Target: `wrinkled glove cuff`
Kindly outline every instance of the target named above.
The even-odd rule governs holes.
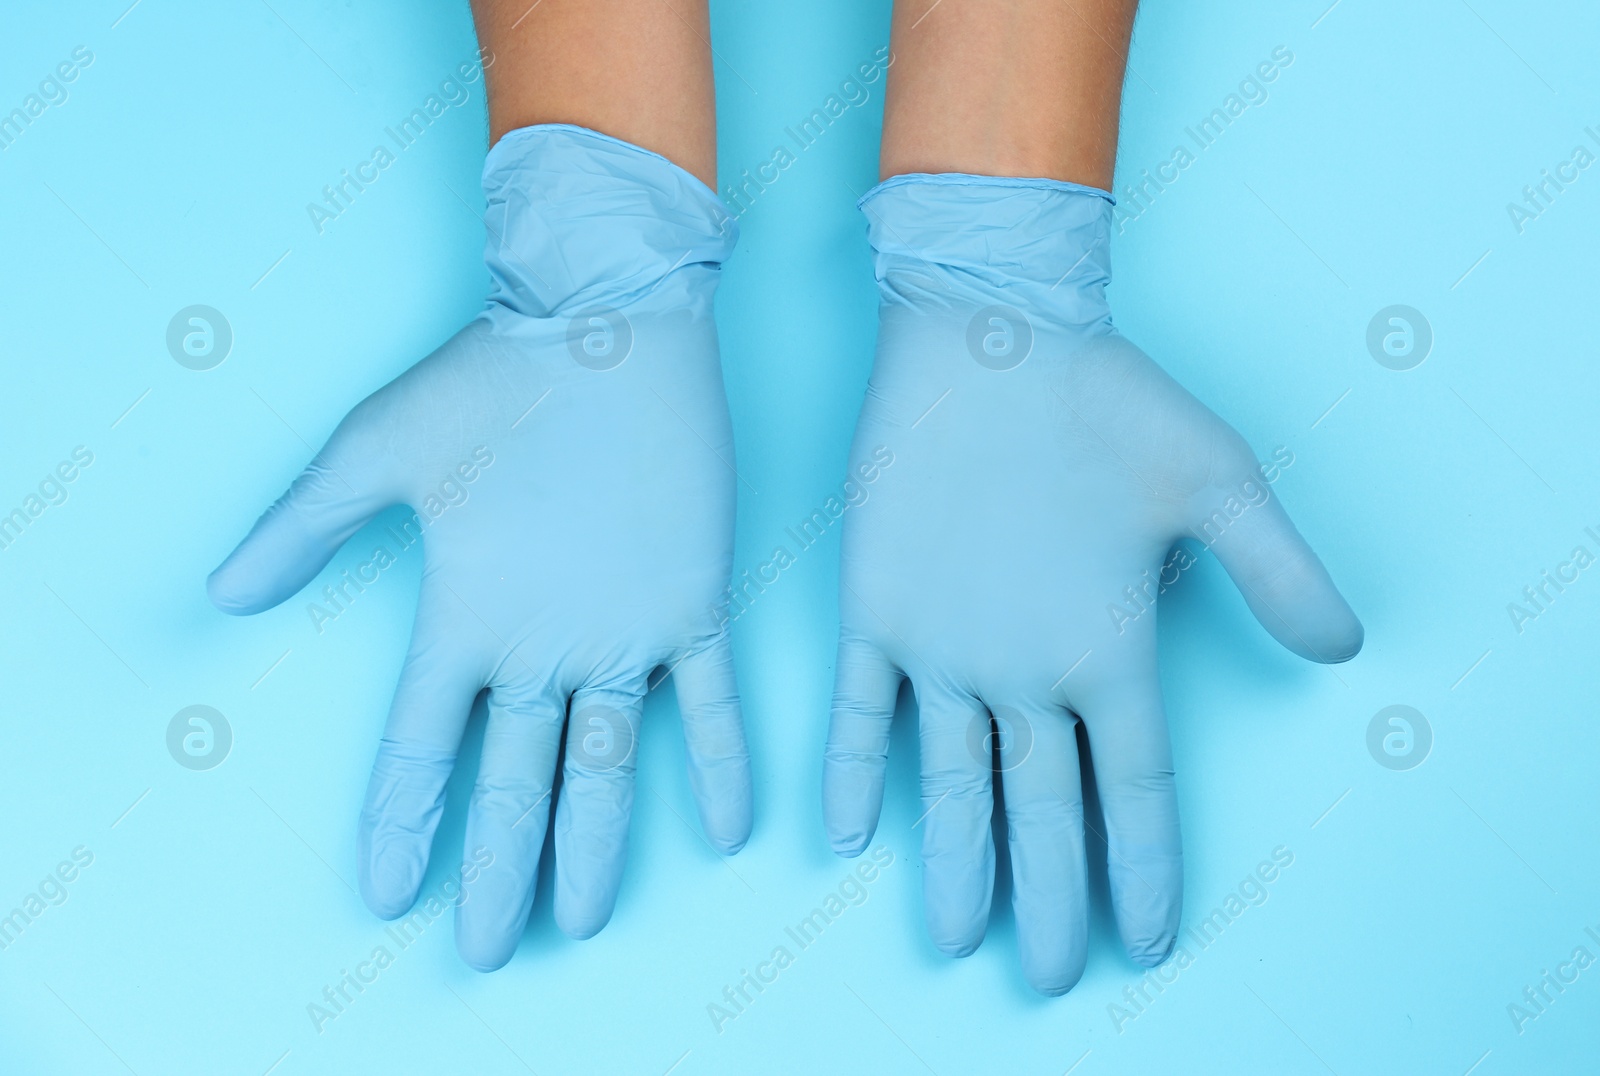
[[[656,290],[664,278],[675,274],[695,288],[714,288],[719,267],[732,252],[738,236],[737,225],[710,188],[666,157],[587,128],[564,124],[542,124],[510,131],[491,148],[484,165],[486,260],[493,281],[490,299],[527,316],[547,317],[598,304],[621,305]]]
[[[916,174],[894,176],[869,191],[857,204],[867,218],[876,276],[887,300],[899,296],[924,300],[942,295],[945,302],[981,304],[1004,301],[1080,325],[1108,318],[1103,289],[1111,277],[1109,248],[1114,197],[1102,189],[1048,179],[997,177],[958,173]]]

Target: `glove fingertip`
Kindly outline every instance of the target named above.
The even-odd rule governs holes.
[[[729,856],[737,854],[746,846],[753,829],[753,813],[747,800],[741,807],[732,807],[719,814],[703,818],[703,824],[708,840],[719,854]]]
[[[1336,627],[1331,634],[1324,657],[1318,659],[1328,664],[1338,664],[1346,662],[1358,655],[1364,644],[1364,627],[1352,612],[1348,612],[1347,622]]]
[[[515,953],[515,946],[510,948],[480,945],[473,941],[464,939],[459,932],[457,938],[457,950],[459,958],[471,969],[482,974],[494,973],[504,967]]]
[[[862,854],[875,834],[882,808],[883,774],[881,763],[862,765],[854,760],[826,757],[824,761],[822,800],[825,830],[833,851],[842,858],[852,859]]]
[[[363,901],[370,911],[380,919],[391,921],[402,917],[415,903],[415,886],[405,884],[404,880],[388,877],[378,878],[364,872],[360,882],[360,888]]]
[[[237,616],[253,615],[271,609],[291,597],[313,579],[332,558],[340,543],[330,544],[270,511],[240,544],[207,578],[207,593],[213,605],[222,612]]]
[[[1299,626],[1284,621],[1273,633],[1286,647],[1305,659],[1326,665],[1341,664],[1354,658],[1361,651],[1364,641],[1364,628],[1348,605],[1335,592],[1323,603],[1324,607],[1319,616],[1302,618]],[[1268,617],[1261,617],[1265,623]]]
[[[1082,978],[1083,967],[1081,963],[1077,968],[1064,971],[1057,971],[1047,974],[1035,971],[1024,974],[1030,986],[1037,993],[1046,997],[1060,997],[1071,991]]]
[[[955,959],[962,959],[970,956],[977,951],[983,940],[983,935],[981,931],[975,938],[970,935],[955,937],[935,937],[932,942],[941,953]]]
[[[374,915],[385,921],[394,921],[404,916],[411,906],[411,902],[396,897],[391,894],[380,895],[368,892],[363,894],[365,904]]]
[[[576,941],[586,941],[600,933],[608,924],[614,912],[615,894],[604,907],[573,908],[558,900],[554,917],[558,928],[569,938]]]
[[[247,581],[235,567],[236,557],[231,556],[211,572],[206,581],[207,596],[213,606],[223,613],[234,616],[249,616],[265,610],[271,606],[261,601],[259,594],[252,593]]]
[[[738,854],[744,848],[748,841],[749,834],[747,830],[743,835],[735,837],[720,838],[713,838],[713,844],[719,853],[725,856],[730,856]]]
[[[1130,959],[1143,967],[1154,968],[1165,962],[1175,949],[1176,935],[1168,934],[1157,938],[1135,943],[1128,943],[1125,947]]]
[[[381,835],[364,832],[359,835],[360,852],[359,887],[364,903],[373,914],[384,920],[393,920],[405,915],[415,903],[427,863],[426,846],[420,849],[403,842],[382,839]]]
[[[596,922],[573,923],[562,921],[558,922],[559,927],[568,938],[575,941],[584,941],[589,940],[595,936],[602,930],[609,920]]]
[[[835,854],[842,858],[851,859],[859,857],[865,850],[871,839],[872,833],[847,835],[830,834],[830,844]]]

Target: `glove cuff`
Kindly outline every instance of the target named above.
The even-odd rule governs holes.
[[[958,173],[930,174],[897,175],[877,185],[857,202],[867,219],[876,275],[886,299],[916,296],[920,302],[939,296],[982,304],[1003,301],[1052,312],[1052,316],[1081,324],[1109,319],[1103,289],[1111,278],[1109,247],[1114,199],[1110,192],[1078,184],[1041,178],[996,177]]]
[[[679,291],[662,285],[669,275],[681,286],[710,294],[721,264],[731,253],[738,236],[737,224],[710,188],[664,156],[598,132],[569,124],[541,124],[510,131],[491,148],[484,165],[486,260],[492,279],[490,299],[526,316],[547,317],[599,304],[621,306],[647,293]]]

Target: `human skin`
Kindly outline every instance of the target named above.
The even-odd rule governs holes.
[[[510,130],[537,124],[566,123],[588,128],[657,152],[715,189],[716,180],[715,102],[707,0],[475,0],[471,5],[480,44],[495,60],[487,69],[490,145]]]
[[[1110,190],[1115,157],[1121,89],[1137,0],[901,0],[894,5],[891,42],[895,61],[887,86],[880,167],[881,178],[910,173],[959,173],[1056,179]]]

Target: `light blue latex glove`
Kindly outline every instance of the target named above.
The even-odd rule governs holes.
[[[484,171],[490,297],[482,313],[438,350],[354,408],[305,471],[209,579],[209,596],[225,612],[248,615],[279,604],[311,581],[347,539],[384,508],[401,503],[415,508],[426,561],[412,640],[371,778],[359,830],[359,886],[369,908],[387,919],[405,914],[415,901],[468,713],[479,690],[488,689],[488,722],[464,840],[473,879],[456,913],[457,948],[468,965],[490,971],[511,958],[527,923],[565,728],[564,780],[555,814],[555,919],[568,935],[585,938],[602,929],[614,909],[626,852],[640,714],[652,670],[672,668],[686,738],[689,775],[705,833],[719,852],[733,854],[751,829],[751,779],[723,607],[731,570],[736,476],[711,303],[723,262],[737,235],[710,189],[661,156],[581,128],[553,124],[513,131],[492,147]]]
[[[925,915],[934,943],[948,955],[969,955],[984,938],[996,865],[991,829],[997,776],[1003,795],[1021,962],[1027,982],[1046,995],[1069,990],[1084,970],[1088,920],[1084,826],[1076,727],[1084,726],[1106,826],[1110,885],[1120,932],[1129,955],[1144,966],[1161,963],[1172,950],[1180,919],[1182,856],[1173,767],[1158,678],[1154,600],[1165,557],[1181,537],[1208,541],[1266,629],[1290,650],[1314,661],[1345,662],[1361,648],[1362,627],[1265,483],[1244,440],[1114,330],[1106,301],[1111,203],[1105,192],[1051,181],[915,175],[890,179],[863,198],[881,299],[877,354],[852,453],[852,471],[864,480],[887,453],[893,456],[844,525],[841,575],[841,635],[823,789],[826,830],[840,855],[859,855],[877,826],[895,693],[909,676],[920,712]]]

